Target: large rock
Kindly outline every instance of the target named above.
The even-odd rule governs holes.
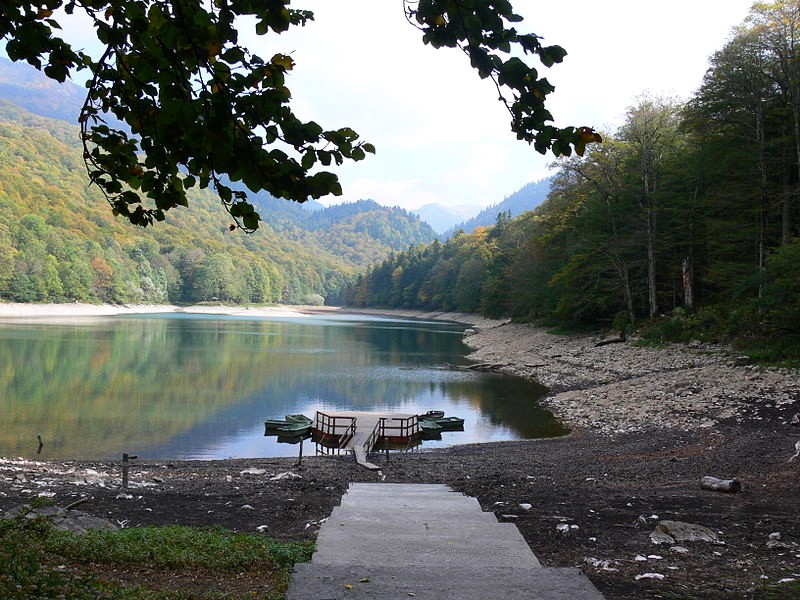
[[[90,530],[117,530],[118,528],[115,524],[105,519],[99,518],[84,512],[53,506],[49,506],[34,508],[29,505],[24,505],[11,509],[6,513],[5,518],[14,518],[21,516],[25,519],[33,519],[39,517],[49,518],[57,529],[80,533],[84,533]]]
[[[655,529],[650,535],[650,539],[655,543],[666,543],[673,544],[676,542],[693,542],[698,541],[709,542],[717,544],[724,544],[716,532],[706,527],[701,525],[675,521],[664,520],[659,522]]]

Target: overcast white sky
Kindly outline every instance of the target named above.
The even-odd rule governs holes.
[[[287,83],[293,94],[296,113],[327,128],[350,126],[377,147],[377,155],[338,169],[345,196],[322,201],[327,204],[369,198],[385,204],[412,209],[434,201],[448,206],[496,204],[526,184],[547,176],[552,156],[543,157],[509,131],[509,115],[497,100],[493,83],[479,79],[463,54],[453,49],[435,50],[421,43],[421,33],[405,21],[402,0],[294,0],[292,7],[313,10],[316,21],[280,36],[246,35],[240,40],[267,59],[275,52],[291,53],[297,64]],[[547,105],[559,126],[584,125],[614,131],[626,110],[642,92],[688,98],[701,82],[710,55],[723,46],[733,27],[743,22],[752,0],[513,0],[517,12],[526,19],[516,28],[542,36],[545,44],[559,44],[569,52],[563,64],[540,70],[556,88]]]
[[[547,176],[552,157],[542,157],[524,142],[517,141],[508,126],[509,118],[490,81],[480,80],[462,53],[449,49],[435,50],[421,43],[421,34],[404,20],[402,0],[295,0],[292,6],[314,10],[316,20],[301,30],[277,37],[253,39],[253,51],[269,56],[272,50],[291,52],[298,66],[288,81],[301,117],[316,120],[324,127],[350,126],[377,147],[377,155],[339,169],[346,202],[368,197],[384,204],[414,209],[427,203],[488,205],[497,203],[527,183]],[[517,28],[544,37],[544,43],[561,45],[569,52],[563,64],[540,70],[557,88],[547,102],[557,125],[587,125],[606,130],[616,130],[626,109],[643,91],[686,98],[700,85],[710,55],[723,46],[733,27],[745,19],[751,0],[551,0],[547,1],[517,0],[512,4],[525,19]]]

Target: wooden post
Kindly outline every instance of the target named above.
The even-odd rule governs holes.
[[[131,455],[127,453],[122,453],[122,488],[127,490],[128,484],[128,480],[129,460],[132,460],[138,458],[137,455]]]
[[[302,467],[303,447],[304,438],[301,438],[299,446],[299,450],[298,463],[297,465],[300,470]]]

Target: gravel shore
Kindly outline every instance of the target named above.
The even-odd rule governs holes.
[[[597,338],[555,336],[529,325],[487,320],[472,315],[403,313],[397,315],[460,321],[472,326],[464,340],[473,351],[469,358],[539,381],[551,389],[546,405],[574,431],[571,435],[555,439],[469,445],[376,458],[389,482],[441,482],[475,497],[501,520],[515,522],[542,563],[553,566],[581,566],[609,600],[665,598],[678,599],[795,599],[800,597],[800,497],[797,472],[800,460],[790,461],[800,430],[789,423],[800,408],[800,373],[794,370],[753,368],[727,348],[702,345],[644,348],[630,342],[596,346]],[[121,491],[120,463],[35,462],[12,458],[0,460],[0,511],[4,512],[39,495],[51,496],[61,507],[83,498],[82,510],[125,526],[170,524],[219,525],[243,531],[260,531],[280,539],[313,539],[321,522],[338,502],[350,481],[377,481],[377,475],[359,468],[350,457],[312,457],[297,466],[296,459],[264,459],[197,462],[137,462],[132,469],[130,489]],[[716,541],[678,541],[656,545],[649,536],[665,520],[705,526],[717,536]],[[702,489],[698,482],[705,475],[742,481],[740,493],[721,493]]]
[[[768,369],[748,365],[747,360],[725,347],[707,344],[673,345],[658,348],[638,346],[634,342],[614,343],[598,346],[599,338],[586,336],[555,336],[529,325],[483,321],[465,341],[474,351],[469,356],[473,361],[504,364],[503,371],[537,380],[551,390],[545,404],[558,416],[573,428],[596,430],[606,434],[642,431],[665,428],[688,430],[710,428],[722,421],[757,419],[759,409],[787,407],[800,401],[800,372],[793,369]]]

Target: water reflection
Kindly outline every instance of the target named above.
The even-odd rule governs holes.
[[[549,414],[535,404],[544,389],[517,378],[445,369],[444,364],[463,362],[462,327],[453,324],[371,319],[351,320],[326,318],[252,320],[233,317],[170,314],[79,321],[66,325],[28,323],[0,325],[0,384],[4,390],[0,402],[4,422],[0,434],[0,455],[36,457],[39,434],[45,443],[39,458],[117,458],[121,452],[137,453],[141,458],[214,458],[295,455],[297,448],[263,436],[263,420],[293,413],[313,414],[316,410],[390,410],[419,413],[434,407],[465,418],[465,432],[443,436],[443,440],[425,446],[557,435],[564,432]]]

